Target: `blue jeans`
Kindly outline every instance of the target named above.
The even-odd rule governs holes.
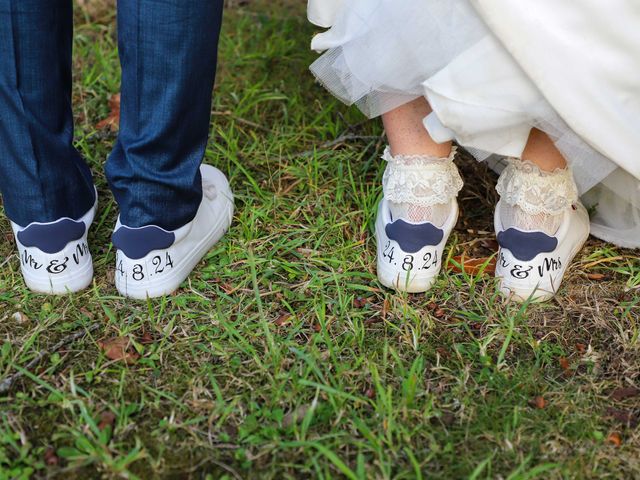
[[[118,42],[122,71],[120,132],[106,166],[107,180],[119,205],[122,224],[133,227],[156,225],[169,230],[177,229],[193,220],[202,197],[201,180],[199,171],[208,139],[212,92],[217,60],[217,46],[222,16],[223,0],[118,0]],[[49,222],[64,217],[78,219],[90,209],[95,200],[91,172],[73,145],[73,121],[71,105],[72,0],[0,0],[0,187],[7,216],[18,225],[25,226],[32,222]]]

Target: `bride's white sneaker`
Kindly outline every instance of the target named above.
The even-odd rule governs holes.
[[[112,239],[117,250],[115,280],[117,290],[124,296],[141,300],[170,294],[175,291],[209,250],[220,240],[231,224],[234,208],[233,196],[227,179],[223,173],[210,165],[201,165],[201,170],[203,185],[203,198],[196,215],[192,222],[175,231],[168,231],[156,226],[147,226],[139,228],[130,228],[121,224],[118,220]]]
[[[60,295],[79,291],[84,289],[91,284],[93,277],[93,268],[92,259],[87,240],[88,231],[93,221],[97,206],[97,194],[96,201],[93,207],[79,220],[64,218],[45,223],[35,222],[23,227],[11,222],[19,253],[22,273],[25,283],[30,290],[39,293]]]
[[[442,266],[445,246],[458,218],[457,194],[462,187],[462,180],[454,163],[455,147],[448,158],[438,158],[426,156],[392,156],[388,148],[382,158],[388,162],[383,179],[384,198],[379,203],[376,221],[377,263],[377,275],[381,284],[392,289],[414,293],[424,292],[430,289],[435,282]]]
[[[500,280],[500,290],[510,298],[517,301],[544,301],[553,297],[559,289],[566,270],[589,236],[590,226],[588,213],[578,199],[577,190],[570,168],[548,173],[542,172],[532,163],[510,159],[510,163],[501,176],[496,187],[501,197],[496,208],[494,219],[499,248],[496,270],[496,275]]]

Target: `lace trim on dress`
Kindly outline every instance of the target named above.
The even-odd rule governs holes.
[[[532,162],[511,158],[508,165],[502,173],[497,182],[496,189],[503,201],[512,206],[517,206],[530,215],[546,214],[551,215],[558,215],[578,200],[578,192],[572,171],[569,167],[548,172],[543,171]]]
[[[387,147],[382,157],[387,163],[383,178],[383,185],[384,195],[387,200],[397,203],[406,203],[424,206],[431,206],[439,204],[447,204],[457,196],[463,185],[463,181],[453,160],[456,153],[456,147],[453,147],[449,157],[441,158],[424,155],[391,155],[390,147]]]

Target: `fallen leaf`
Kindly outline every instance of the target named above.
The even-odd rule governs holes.
[[[443,347],[439,347],[435,349],[437,350],[436,351],[441,357],[445,359],[449,359],[451,355],[447,349]]]
[[[613,432],[608,436],[607,441],[612,444],[616,447],[620,447],[622,444],[622,440],[621,435],[617,432]]]
[[[581,343],[578,343],[574,346],[576,346],[576,350],[580,353],[585,353],[586,349],[586,345]]]
[[[139,338],[138,336],[138,343],[142,344],[143,345],[148,345],[154,343],[154,339],[150,332],[145,330]]]
[[[569,370],[570,365],[568,359],[564,357],[561,357],[559,361],[561,367],[564,372],[567,373]]]
[[[140,357],[133,347],[129,338],[125,337],[115,337],[108,340],[98,342],[99,347],[103,350],[105,356],[111,360],[119,361],[123,361],[127,364],[134,364]]]
[[[365,307],[368,302],[368,299],[364,297],[356,297],[353,302],[354,309],[355,308],[356,308],[360,309]]]
[[[640,389],[633,387],[623,387],[614,390],[611,395],[613,399],[617,401],[621,401],[640,395]]]
[[[632,428],[636,428],[640,424],[640,420],[638,417],[638,415],[631,411],[627,410],[617,409],[612,407],[608,407],[606,411],[605,416]]]
[[[451,258],[454,261],[450,261],[447,266],[447,269],[461,274],[463,271],[469,275],[478,275],[481,271],[485,274],[494,274],[496,267],[496,256],[480,258],[469,258],[462,255]],[[484,267],[485,263],[487,267]]]
[[[390,303],[388,299],[385,299],[382,306],[381,315],[383,319],[386,319],[387,314],[390,308]]]
[[[285,312],[280,315],[279,316],[274,322],[276,326],[280,327],[288,323],[291,316],[290,314]]]
[[[104,431],[107,427],[111,427],[113,429],[114,423],[115,425],[116,416],[111,410],[106,410],[101,413],[100,417],[100,421],[98,425],[99,430]]]
[[[55,449],[51,446],[48,446],[45,451],[44,456],[44,460],[47,466],[57,466],[60,462],[60,460],[56,453]]]
[[[538,396],[528,402],[531,407],[539,409],[543,409],[545,408],[547,404],[545,399],[541,396]]]
[[[120,93],[111,96],[109,100],[110,113],[107,117],[96,124],[95,128],[99,130],[107,128],[112,129],[110,130],[115,131],[119,129],[120,115]]]
[[[433,314],[435,317],[439,319],[444,317],[446,313],[444,309],[440,308],[439,308],[435,310]]]
[[[589,273],[586,275],[588,279],[592,280],[597,281],[605,280],[607,278],[606,275],[599,273]]]

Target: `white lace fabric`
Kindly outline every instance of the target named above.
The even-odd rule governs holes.
[[[513,207],[517,207],[530,216],[549,215],[555,216],[560,214],[578,200],[578,190],[570,168],[558,169],[551,172],[545,172],[531,162],[517,159],[509,159],[509,164],[502,173],[495,187],[503,202]]]
[[[383,189],[385,198],[391,202],[401,204],[411,204],[415,206],[428,207],[448,204],[457,196],[463,185],[463,181],[453,160],[456,153],[455,146],[448,157],[442,158],[424,155],[392,155],[388,146],[382,157],[387,163],[383,178]]]

